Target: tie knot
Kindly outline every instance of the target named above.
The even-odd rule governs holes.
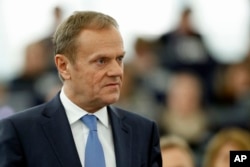
[[[97,120],[96,116],[92,115],[85,115],[85,116],[81,118],[81,119],[85,125],[89,128],[89,130],[97,131]]]

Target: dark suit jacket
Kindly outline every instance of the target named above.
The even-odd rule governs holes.
[[[80,160],[76,148],[69,123],[63,106],[58,95],[49,102],[44,104],[19,113],[0,122],[0,167],[81,167]],[[159,139],[157,127],[155,123],[149,120],[121,109],[108,106],[108,112],[112,127],[117,167],[160,167],[162,162],[159,145]]]

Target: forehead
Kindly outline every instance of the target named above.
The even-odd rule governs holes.
[[[109,27],[111,28],[99,29],[85,29],[81,31],[79,36],[77,40],[80,44],[84,45],[85,44],[110,44],[123,45],[123,40],[119,31],[119,30],[113,27]]]
[[[119,52],[124,52],[123,40],[119,30],[114,27],[108,27],[110,28],[100,29],[85,29],[81,31],[77,39],[77,47],[78,52],[83,52],[87,54],[92,54],[94,51],[95,53],[99,51],[104,52],[117,52],[117,54],[122,54]]]

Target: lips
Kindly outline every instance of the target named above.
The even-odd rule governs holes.
[[[111,87],[118,86],[120,88],[122,84],[122,82],[118,80],[113,81],[115,80],[109,82],[105,82],[107,83],[103,85],[106,87]]]
[[[104,86],[118,86],[122,85],[118,82],[114,82],[116,83],[109,83]]]

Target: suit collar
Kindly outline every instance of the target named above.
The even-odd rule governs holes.
[[[131,166],[131,161],[132,157],[129,157],[133,154],[131,154],[132,148],[132,137],[131,126],[125,122],[126,118],[120,110],[114,107],[109,106],[108,109],[108,111],[112,128],[113,135],[114,141],[115,150],[116,160],[117,167],[126,167]]]
[[[80,161],[74,141],[70,126],[64,109],[59,98],[58,94],[56,97],[49,102],[48,102],[44,111],[43,114],[46,118],[44,120],[42,124],[44,132],[61,165],[61,166],[65,167],[72,166],[77,167],[81,167],[81,165]]]
[[[59,161],[63,167],[72,166],[77,167],[81,167],[80,161],[74,141],[69,122],[66,115],[65,110],[61,102],[59,96],[59,92],[56,97],[49,102],[47,104],[43,114],[45,118],[43,122],[43,129],[45,134]],[[132,149],[132,133],[131,129],[132,129],[131,125],[126,122],[126,117],[120,109],[110,106],[107,107],[109,118],[110,116],[110,121],[112,128],[114,143],[116,159],[116,163],[117,167],[125,167],[132,166],[131,161],[132,157],[129,157],[133,154],[131,153]]]

